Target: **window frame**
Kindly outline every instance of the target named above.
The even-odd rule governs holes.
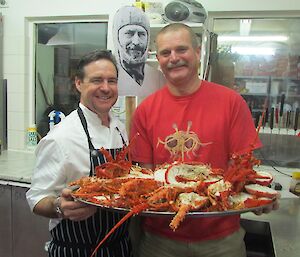
[[[36,27],[38,24],[57,23],[79,23],[100,22],[108,24],[108,31],[110,31],[110,26],[109,15],[104,14],[102,15],[91,15],[69,16],[64,16],[42,17],[25,17],[25,46],[26,52],[25,63],[27,64],[25,67],[25,79],[26,91],[27,93],[25,99],[25,127],[29,127],[33,124],[36,124],[35,116],[35,99],[36,95],[35,88],[35,79],[36,73],[35,69],[36,61],[36,51],[35,47],[37,38],[36,37]],[[107,48],[111,48],[111,44],[107,39]],[[109,32],[107,36],[109,37]]]

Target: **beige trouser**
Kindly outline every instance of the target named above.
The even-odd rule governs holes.
[[[240,228],[240,230],[224,238],[215,240],[209,240],[202,242],[195,242],[189,243],[178,241],[170,240],[164,237],[162,237],[146,232],[142,234],[138,246],[135,257],[246,257],[245,245],[243,240],[245,233],[243,228]]]

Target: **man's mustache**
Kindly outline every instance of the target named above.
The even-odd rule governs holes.
[[[144,52],[145,50],[146,49],[138,45],[132,45],[134,46],[129,46],[128,45],[127,50],[131,50]]]
[[[182,60],[178,61],[180,62],[174,63],[169,63],[167,64],[167,68],[171,68],[169,69],[174,68],[175,68],[183,66],[186,66],[187,64],[187,62]]]

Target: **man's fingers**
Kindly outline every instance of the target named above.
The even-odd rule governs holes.
[[[97,208],[98,207],[92,206],[86,206],[82,207],[74,209],[70,209],[66,210],[64,214],[66,218],[67,218],[74,221],[78,221],[86,219],[91,216],[96,212]]]
[[[61,197],[71,200],[73,200],[73,198],[71,194],[72,192],[73,191],[67,188],[66,188],[64,189],[63,189],[61,193]]]

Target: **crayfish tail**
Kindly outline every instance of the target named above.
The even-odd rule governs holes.
[[[111,235],[127,220],[131,217],[139,213],[148,208],[148,205],[146,204],[141,204],[137,206],[136,206],[121,219],[106,235],[99,243],[96,247],[92,253],[90,257],[94,257],[96,254],[98,250],[104,243],[109,237]]]
[[[191,206],[189,205],[181,205],[179,209],[179,210],[175,216],[172,220],[170,224],[169,223],[170,228],[174,231],[178,228],[179,224],[183,221],[186,215],[189,211],[191,208]]]

